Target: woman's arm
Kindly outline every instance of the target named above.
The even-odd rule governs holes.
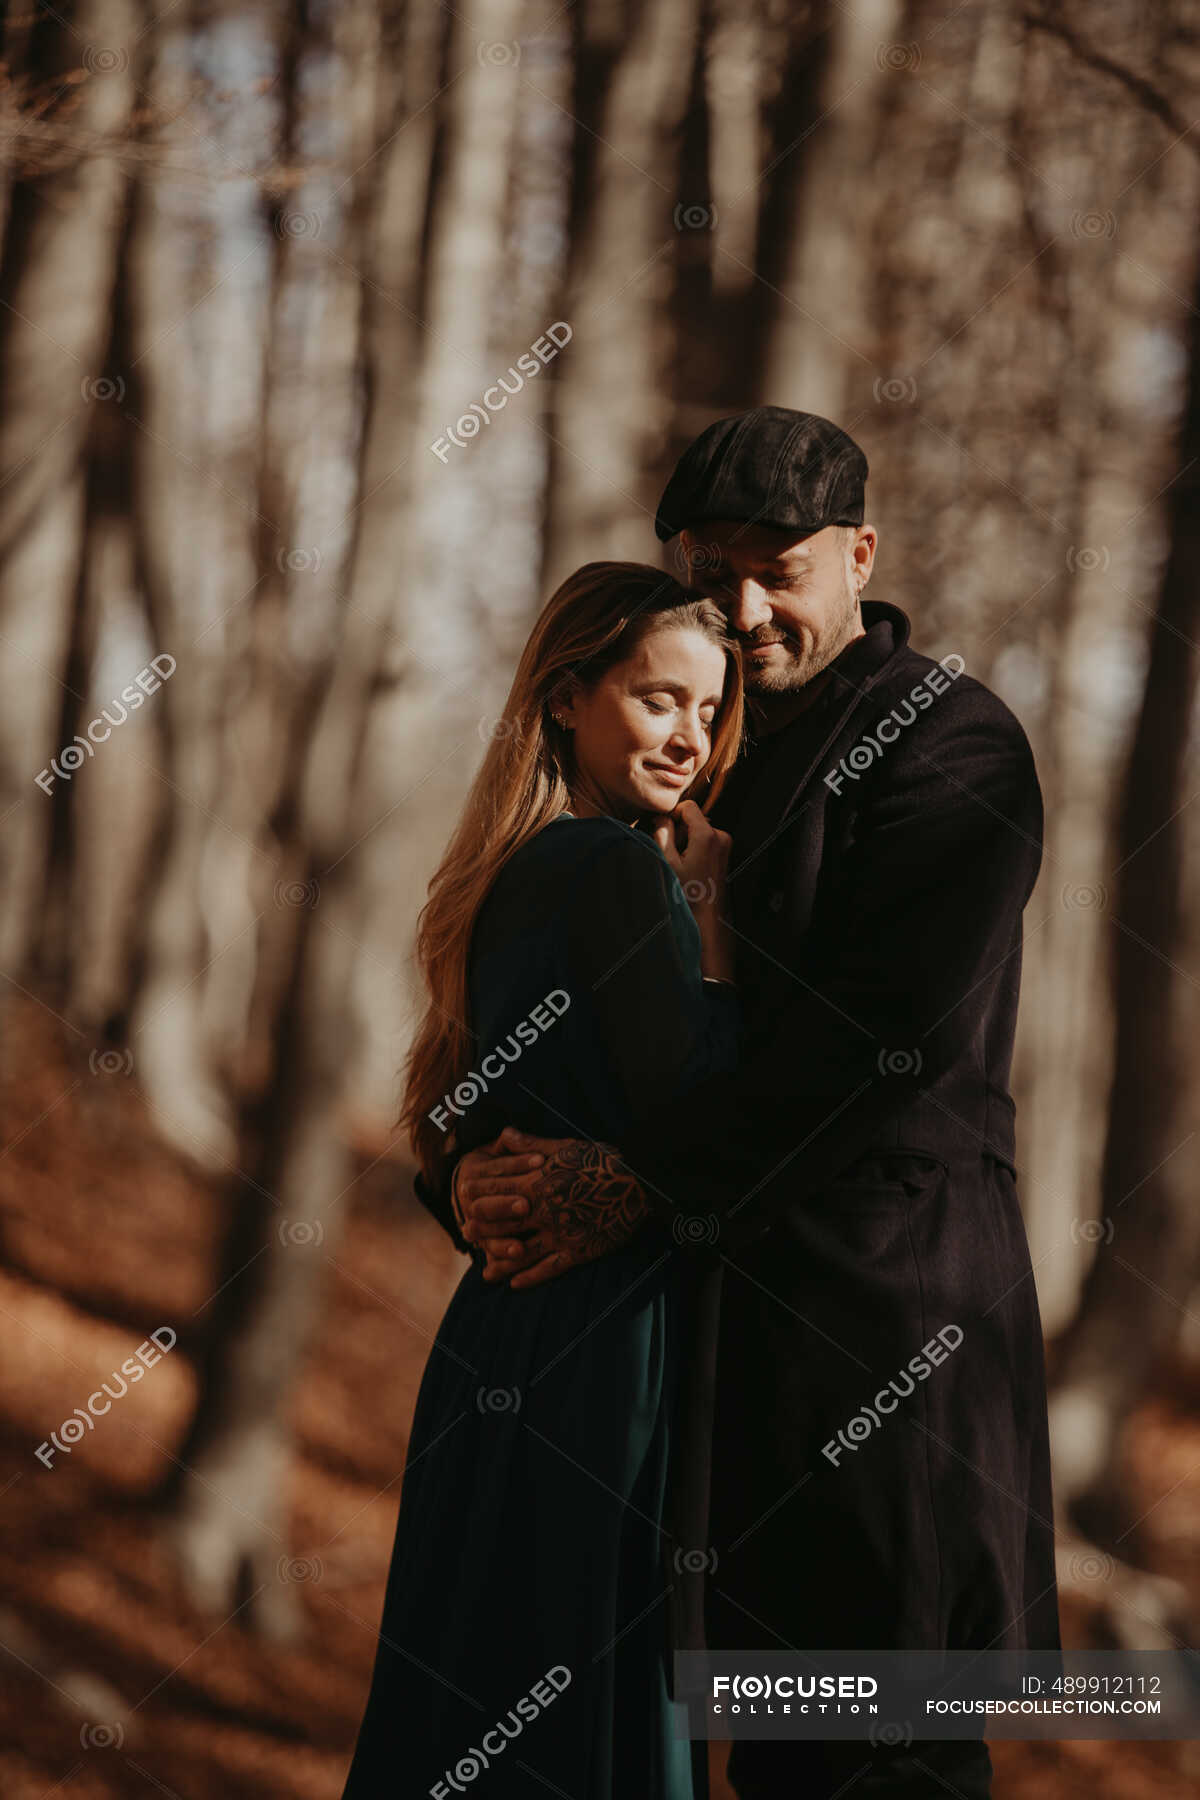
[[[454,1159],[444,1165],[439,1177],[431,1183],[419,1169],[414,1176],[414,1192],[425,1208],[449,1236],[457,1249],[469,1255],[474,1246],[463,1234],[467,1219],[458,1194],[458,1183],[463,1164],[462,1159]],[[542,1153],[525,1153],[508,1159],[512,1175],[523,1176],[539,1168],[545,1162]],[[479,1154],[502,1154],[501,1140],[497,1138],[480,1147]]]
[[[453,1196],[453,1179],[459,1166],[456,1162],[445,1167],[439,1178],[431,1182],[420,1170],[415,1174],[413,1185],[415,1194],[425,1208],[450,1237],[458,1249],[468,1253],[472,1247],[462,1236],[463,1215]]]
[[[696,804],[685,800],[674,815],[664,819],[654,832],[654,840],[677,879],[700,933],[700,966],[704,979],[732,984],[735,980],[734,937],[726,916],[728,864],[732,841],[729,835],[714,828]]]
[[[705,976],[703,933],[678,877],[651,839],[614,824],[595,854],[576,875],[569,898],[568,965],[572,1005],[588,1011],[600,1073],[617,1097],[626,1130],[648,1120],[692,1085],[734,1068],[740,1036],[740,1005],[732,981]],[[612,1144],[574,1140],[562,1145],[551,1209],[558,1271],[619,1247],[644,1226],[651,1211],[635,1180],[616,1168]],[[532,1199],[533,1254],[550,1221]],[[486,1224],[472,1215],[467,1237],[489,1248]],[[705,893],[717,913],[724,884],[705,877]],[[489,1263],[486,1279],[503,1278],[506,1265],[499,1259]],[[526,1232],[520,1254],[531,1255],[530,1233]],[[521,1224],[510,1220],[505,1229],[511,1236]],[[688,881],[699,881],[693,861]],[[659,1228],[670,1242],[670,1224]],[[468,1170],[482,1159],[466,1158]],[[716,966],[732,968],[728,958]]]
[[[721,918],[729,840],[722,835],[723,853],[704,848],[695,826],[681,867],[684,881],[652,839],[616,825],[578,877],[569,900],[568,965],[576,991],[571,1000],[587,1005],[593,1015],[597,1053],[619,1089],[629,1126],[652,1118],[657,1110],[698,1082],[735,1066],[741,1020],[726,927]]]

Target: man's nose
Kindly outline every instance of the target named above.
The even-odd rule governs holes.
[[[766,592],[757,582],[747,579],[727,589],[727,619],[734,632],[748,634],[761,626],[770,622],[773,615]]]

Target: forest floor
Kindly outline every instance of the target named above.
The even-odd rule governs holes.
[[[0,1481],[5,1529],[0,1537],[0,1800],[338,1800],[365,1698],[394,1530],[407,1429],[428,1345],[462,1264],[410,1196],[402,1168],[377,1160],[346,1197],[343,1235],[313,1247],[326,1266],[320,1325],[292,1385],[288,1522],[278,1541],[277,1575],[301,1602],[306,1632],[294,1647],[269,1644],[247,1626],[248,1596],[213,1614],[197,1610],[160,1538],[156,1498],[185,1440],[220,1262],[227,1203],[153,1140],[134,1081],[69,1060],[53,1020],[32,1005],[10,1015],[20,1041],[0,1101]],[[997,1800],[1181,1800],[1200,1791],[1200,1743],[995,1743]],[[1130,1471],[1146,1516],[1138,1538],[1144,1565],[1182,1580],[1200,1606],[1200,1420],[1193,1395],[1148,1398],[1129,1436]],[[160,1325],[176,1330],[179,1341],[79,1443],[41,1462],[35,1453],[105,1379]],[[720,1746],[713,1746],[713,1800],[729,1800]],[[1085,1615],[1063,1612],[1068,1641],[1084,1642]]]

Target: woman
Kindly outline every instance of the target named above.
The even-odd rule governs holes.
[[[683,1259],[648,1230],[621,1248],[528,1292],[488,1279],[478,1250],[449,1305],[428,1361],[415,1412],[373,1680],[343,1800],[452,1795],[479,1781],[481,1800],[560,1794],[575,1800],[700,1800],[706,1787],[701,1757],[673,1733],[668,1695],[666,1482],[682,1356]],[[532,1132],[619,1141],[635,1119],[736,1059],[737,1012],[730,945],[719,907],[729,844],[691,803],[682,851],[669,816],[692,796],[709,805],[738,752],[743,718],[740,660],[718,609],[647,565],[593,562],[573,574],[547,603],[524,652],[508,703],[422,913],[417,953],[430,1001],[409,1057],[403,1115],[427,1184],[442,1187],[454,1158],[513,1122]]]

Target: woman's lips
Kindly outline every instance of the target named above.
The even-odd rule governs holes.
[[[690,771],[681,771],[673,766],[646,764],[647,771],[672,784],[680,787],[687,784],[692,778]]]

